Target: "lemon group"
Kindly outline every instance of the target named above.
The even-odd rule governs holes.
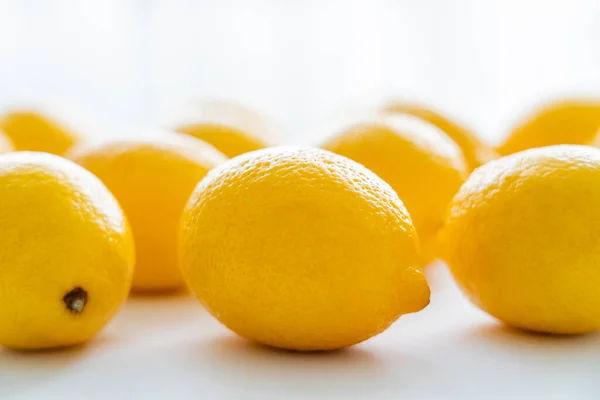
[[[134,265],[134,253],[132,236],[124,215],[117,202],[101,182],[89,172],[69,161],[49,154],[20,152],[0,156],[0,275],[0,345],[18,349],[35,349],[68,346],[85,342],[109,321],[128,297]]]
[[[41,111],[32,109],[20,109],[7,112],[0,116],[0,128],[10,139],[16,150],[23,151],[32,151],[45,152],[59,155],[63,155],[69,148],[77,143],[81,140],[82,135],[64,120],[54,115],[50,115]]]
[[[476,305],[509,325],[533,331],[563,334],[585,333],[600,328],[600,221],[600,150],[584,146],[562,145],[524,151],[489,163],[477,169],[463,186],[455,198],[442,237],[444,257],[461,288]]]
[[[225,161],[226,157],[209,145],[199,140],[179,134],[168,132],[160,132],[137,139],[112,140],[81,146],[72,150],[68,155],[72,159],[99,177],[113,193],[123,208],[131,224],[135,240],[137,259],[132,288],[136,291],[171,291],[181,288],[184,284],[178,265],[177,248],[177,238],[181,213],[194,188],[210,169]]]
[[[389,184],[397,193],[406,206],[416,227],[421,242],[422,262],[424,265],[436,256],[436,237],[445,220],[448,205],[468,174],[468,168],[459,148],[452,140],[435,126],[412,116],[398,113],[372,117],[348,126],[325,142],[323,148],[347,157],[366,166]]]
[[[505,140],[497,149],[499,153],[505,155],[532,148],[563,144],[577,144],[588,145],[593,144],[600,145],[598,141],[598,135],[600,128],[600,100],[561,100],[543,106],[532,112],[513,129]]]
[[[452,120],[442,113],[432,108],[409,102],[393,102],[383,107],[383,112],[402,113],[412,115],[436,126],[455,142],[461,150],[469,168],[469,170],[473,170],[481,165],[498,157],[493,148],[478,137],[476,133],[472,131],[462,124]]]
[[[381,332],[402,315],[420,310],[429,303],[429,286],[418,268],[416,234],[408,213],[391,187],[367,169],[348,159],[320,149],[273,148],[254,152],[233,159],[210,172],[195,189],[183,214],[180,241],[182,271],[191,289],[214,317],[239,335],[275,347],[298,350],[327,350],[353,345]]]
[[[188,134],[211,144],[228,157],[233,157],[248,152],[275,145],[278,139],[280,129],[277,124],[266,116],[236,103],[223,101],[198,101],[188,106],[170,124],[170,128],[182,133]]]

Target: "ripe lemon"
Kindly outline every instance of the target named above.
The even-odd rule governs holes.
[[[78,142],[81,138],[80,134],[63,120],[54,115],[50,115],[37,110],[15,110],[0,116],[0,129],[4,131],[11,140],[16,150],[36,151],[62,155],[72,146]]]
[[[366,166],[391,185],[408,209],[421,241],[422,263],[426,265],[436,254],[436,237],[445,220],[448,206],[457,191],[466,178],[468,171],[466,164],[458,146],[436,127],[415,117],[402,114],[390,114],[381,116],[376,116],[346,128],[323,144],[323,148],[345,156]]]
[[[497,150],[501,154],[505,155],[531,148],[562,144],[594,144],[597,140],[600,123],[600,101],[572,100],[564,100],[546,105],[533,112],[524,120],[517,125]]]
[[[297,149],[275,148],[250,153],[233,159],[212,171],[196,188],[183,214],[180,241],[182,269],[190,288],[213,315],[233,331],[249,339],[280,348],[299,350],[327,350],[353,345],[381,332],[403,314],[419,311],[429,303],[429,288],[423,274],[416,268],[418,260],[415,232],[408,214],[398,197],[388,185],[368,170],[346,158],[318,149]]]
[[[489,163],[477,169],[463,186],[454,200],[447,224],[442,235],[445,258],[455,278],[469,298],[479,307],[509,325],[533,331],[564,334],[584,333],[600,328],[600,233],[597,229],[600,225],[600,150],[584,146],[562,145],[524,151]]]
[[[178,266],[177,251],[177,238],[181,213],[193,189],[211,168],[227,159],[211,146],[199,140],[179,134],[163,132],[163,135],[151,135],[144,139],[112,140],[90,145],[83,145],[74,149],[68,156],[100,178],[113,193],[123,208],[131,224],[135,240],[137,258],[132,287],[134,291],[169,291],[178,289],[184,285]]]
[[[68,346],[86,342],[111,319],[125,300],[129,292],[134,262],[133,240],[125,217],[117,202],[101,182],[89,172],[69,161],[50,154],[17,152],[0,156],[0,251],[0,345],[18,349],[36,349]]]
[[[171,127],[179,132],[191,135],[211,144],[228,157],[233,157],[248,152],[275,145],[279,134],[280,128],[265,116],[235,103],[222,101],[204,101],[195,103],[183,111],[181,116],[176,118]]]
[[[436,110],[416,104],[395,102],[387,105],[383,109],[384,112],[401,113],[412,115],[436,126],[450,137],[460,148],[466,161],[470,171],[498,157],[497,153],[487,144],[483,141],[473,132],[464,126],[457,123],[451,120],[446,116]]]

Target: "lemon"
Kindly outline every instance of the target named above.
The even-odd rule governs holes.
[[[417,247],[414,227],[401,201],[388,185],[368,170],[346,158],[318,149],[273,148],[249,153],[231,160],[209,173],[195,190],[183,214],[180,241],[182,271],[189,286],[214,317],[239,335],[275,347],[298,350],[327,350],[349,346],[367,339],[383,331],[401,315],[418,311],[429,303],[429,288],[423,275],[417,268]]]
[[[505,155],[531,148],[562,144],[600,144],[596,143],[600,126],[600,101],[584,100],[563,100],[548,104],[533,112],[516,126],[497,150],[501,154]]]
[[[172,291],[180,288],[185,284],[178,267],[177,250],[177,238],[181,213],[193,189],[211,168],[227,159],[211,146],[199,140],[176,133],[165,132],[161,134],[149,134],[147,138],[120,140],[110,140],[94,144],[78,146],[67,156],[92,172],[104,182],[121,204],[131,224],[134,234],[137,257],[137,261],[132,286],[134,291]]]
[[[466,163],[457,145],[435,126],[412,116],[401,114],[390,114],[381,116],[375,116],[350,126],[331,138],[322,145],[323,148],[347,157],[366,166],[391,185],[408,209],[421,240],[422,254],[422,264],[428,263],[436,254],[436,237],[445,220],[449,204],[468,174]]]
[[[191,135],[211,144],[228,157],[233,157],[248,152],[275,145],[279,136],[280,129],[277,124],[266,117],[252,110],[232,102],[218,101],[199,101],[188,107],[172,122],[170,127],[179,132]]]
[[[562,145],[524,151],[489,163],[477,169],[463,186],[454,200],[447,224],[442,234],[445,259],[458,283],[473,302],[493,316],[512,326],[534,331],[562,334],[584,333],[600,328],[600,235],[598,231],[600,224],[600,150],[587,146]]]
[[[383,112],[401,113],[405,113],[419,118],[436,126],[450,137],[460,148],[466,161],[468,166],[471,171],[483,164],[498,157],[497,153],[492,148],[492,147],[479,138],[476,134],[465,126],[450,119],[442,113],[434,109],[413,103],[392,102],[383,108]]]
[[[57,116],[46,113],[36,110],[23,109],[19,110],[9,111],[0,117],[0,129],[4,131],[13,143],[15,149],[21,151],[34,151],[45,152],[59,155],[63,155],[67,150],[81,139],[81,135],[71,126]]]
[[[0,345],[18,349],[36,349],[68,346],[85,342],[108,323],[126,299],[129,291],[134,261],[133,239],[125,217],[117,202],[97,178],[72,162],[53,155],[41,153],[18,152],[0,155],[0,237]]]

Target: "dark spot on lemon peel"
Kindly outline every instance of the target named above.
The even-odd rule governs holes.
[[[63,300],[66,305],[67,309],[72,312],[78,314],[82,313],[87,303],[88,295],[86,291],[80,287],[76,287],[66,294],[63,298]]]

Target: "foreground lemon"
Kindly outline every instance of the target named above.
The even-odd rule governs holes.
[[[448,205],[468,174],[468,169],[459,148],[446,135],[433,125],[411,116],[402,114],[389,114],[391,115],[376,116],[346,128],[323,144],[323,148],[345,156],[366,166],[391,185],[408,209],[421,240],[422,254],[422,263],[426,265],[436,254],[436,237],[445,220]]]
[[[16,150],[38,151],[62,155],[72,146],[80,140],[81,136],[78,132],[65,121],[54,115],[50,115],[37,110],[17,110],[8,112],[0,117],[0,129],[4,131],[11,140]]]
[[[177,251],[177,238],[181,213],[193,189],[211,168],[227,159],[211,146],[199,140],[175,133],[163,132],[163,134],[153,134],[141,139],[119,140],[112,140],[94,144],[80,146],[68,154],[69,157],[92,172],[102,180],[117,198],[124,210],[132,226],[136,246],[137,260],[132,286],[135,291],[168,291],[177,289],[185,285],[178,266]]]
[[[600,236],[598,229],[600,222],[600,150],[583,146],[563,145],[525,151],[486,164],[474,172],[454,199],[447,225],[443,233],[445,259],[462,289],[476,305],[509,325],[535,331],[566,334],[589,332],[600,328]]]
[[[600,144],[596,143],[600,126],[600,101],[584,100],[563,100],[546,105],[533,112],[516,126],[497,150],[500,154],[507,155],[530,148],[541,147],[559,144]]]
[[[214,316],[239,335],[275,347],[298,350],[327,350],[353,345],[381,332],[403,314],[419,311],[429,303],[429,288],[423,274],[417,270],[417,248],[414,228],[402,203],[388,185],[368,170],[346,158],[318,149],[294,149],[276,148],[258,151],[233,159],[209,173],[195,190],[182,217],[181,246],[182,270],[191,289]]]
[[[89,172],[71,162],[53,155],[38,153],[18,152],[0,156],[0,251],[0,345],[20,349],[38,349],[74,345],[87,341],[111,319],[126,299],[129,291],[134,261],[133,242],[128,224],[117,202],[101,182]]]
[[[275,145],[281,129],[272,121],[265,116],[245,107],[235,103],[222,101],[201,101],[189,106],[170,125],[176,131],[194,136],[211,144],[228,157],[233,157],[248,152]]]
[[[459,146],[470,171],[498,157],[495,151],[472,131],[465,126],[452,120],[437,110],[414,103],[393,102],[383,107],[383,112],[402,113],[412,115],[436,126],[455,142]]]

